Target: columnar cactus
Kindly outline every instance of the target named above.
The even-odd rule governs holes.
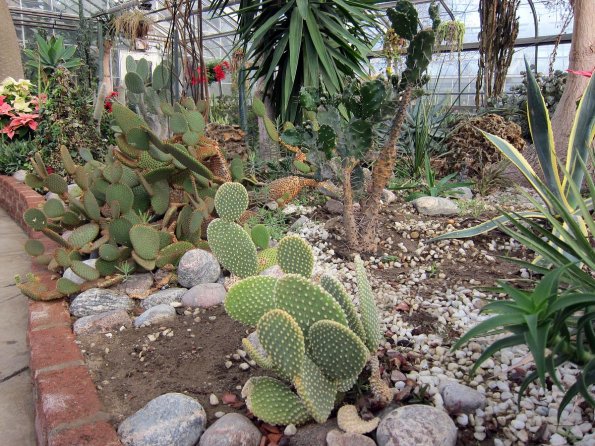
[[[278,258],[285,275],[279,279],[266,276],[251,276],[232,286],[225,300],[225,308],[230,317],[249,325],[255,326],[259,345],[248,338],[243,340],[243,344],[251,357],[262,367],[270,369],[295,388],[295,394],[287,383],[267,377],[251,378],[245,385],[242,393],[250,410],[263,421],[275,424],[302,424],[312,419],[322,423],[327,419],[333,409],[339,392],[347,391],[354,385],[370,356],[375,353],[381,336],[377,311],[373,307],[373,302],[361,260],[357,258],[359,286],[362,317],[358,316],[351,300],[340,283],[328,277],[323,278],[324,287],[311,281],[313,255],[308,245],[297,237],[287,237],[278,244]]]

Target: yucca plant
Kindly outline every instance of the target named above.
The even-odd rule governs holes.
[[[482,132],[485,136],[523,175],[545,204],[536,210],[518,213],[513,215],[530,219],[547,219],[550,213],[559,217],[552,199],[555,198],[560,202],[567,213],[576,217],[577,224],[585,228],[585,223],[581,221],[579,206],[581,201],[580,190],[583,185],[586,172],[586,162],[595,133],[595,80],[592,78],[579,104],[570,137],[566,157],[566,164],[563,170],[564,176],[560,177],[550,118],[546,105],[538,84],[526,60],[525,61],[527,76],[527,107],[529,124],[539,163],[543,176],[543,181],[519,151],[505,140],[489,133]],[[455,238],[468,238],[491,231],[503,223],[509,221],[509,216],[502,215],[498,217],[471,228],[450,232],[432,239],[432,241]],[[593,208],[593,199],[588,199],[584,203],[588,210]]]

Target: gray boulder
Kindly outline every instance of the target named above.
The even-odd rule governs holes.
[[[416,209],[421,214],[430,216],[449,215],[454,215],[459,213],[459,209],[455,202],[450,199],[441,197],[435,197],[425,196],[413,200],[412,203]]]
[[[18,182],[23,183],[25,182],[25,178],[27,174],[27,171],[25,170],[18,170],[12,174],[13,178]]]
[[[145,311],[134,320],[134,326],[137,328],[150,325],[161,324],[172,320],[176,318],[176,313],[175,308],[168,304],[160,304],[150,308]]]
[[[130,312],[134,306],[134,302],[131,298],[108,289],[92,288],[79,294],[70,304],[70,311],[73,316],[80,317],[95,315],[113,310],[123,309]]]
[[[457,429],[453,421],[446,412],[431,406],[415,404],[398,408],[392,411],[381,420],[377,430],[376,437],[378,446],[455,446],[457,439]]]
[[[201,249],[192,249],[184,254],[180,260],[178,266],[178,282],[182,287],[191,288],[197,285],[205,283],[215,283],[219,278],[221,271],[219,263],[212,253]]]
[[[467,413],[465,414],[474,413],[476,409],[483,409],[486,403],[486,399],[485,395],[474,389],[454,381],[449,381],[440,384],[440,391],[444,404],[445,409],[452,414]]]
[[[118,433],[123,444],[127,446],[195,446],[205,429],[207,420],[205,411],[201,404],[192,398],[180,393],[168,393],[153,399],[138,411],[124,420],[118,428]]]
[[[201,437],[198,446],[259,446],[262,436],[259,430],[249,419],[242,415],[237,413],[228,413],[218,420],[207,429]]]
[[[71,268],[67,268],[64,272],[63,274],[63,278],[65,278],[77,284],[81,284],[85,282],[86,280],[80,277],[73,272]],[[83,263],[84,263],[94,268],[95,268],[95,264],[97,260],[98,259],[87,259],[89,260],[84,260]]]
[[[162,304],[169,304],[173,302],[181,302],[181,298],[187,290],[186,288],[168,288],[157,292],[152,294],[141,302],[141,306],[145,310],[154,306]]]
[[[118,309],[93,315],[81,317],[74,322],[73,327],[73,332],[77,335],[95,333],[103,333],[118,329],[123,326],[127,328],[132,326],[132,321],[126,310],[122,309]]]
[[[326,439],[327,446],[377,446],[373,439],[364,435],[353,433],[346,433],[335,429],[328,432]]]
[[[191,307],[209,308],[223,303],[227,293],[224,285],[217,283],[206,283],[194,286],[185,293],[182,297],[182,302],[184,306]]]
[[[147,292],[152,287],[153,283],[153,277],[151,273],[132,274],[126,281],[119,284],[117,290],[130,295],[141,295]]]
[[[383,200],[385,204],[390,204],[396,201],[397,199],[396,195],[391,190],[387,189],[383,189],[382,194],[382,200]]]
[[[472,190],[468,187],[462,186],[461,187],[457,187],[450,190],[452,194],[452,198],[454,198],[460,200],[469,200],[473,199],[473,194]]]

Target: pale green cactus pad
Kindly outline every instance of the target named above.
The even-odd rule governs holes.
[[[257,326],[257,331],[259,340],[271,359],[275,369],[284,376],[292,380],[301,372],[301,365],[304,360],[305,350],[305,345],[303,333],[296,321],[286,312],[282,310],[271,310],[261,317]]]
[[[335,385],[325,378],[321,371],[315,363],[306,356],[304,359],[301,374],[295,380],[295,385],[298,395],[300,396],[309,412],[316,422],[323,423],[327,420],[334,406],[337,391]]]
[[[228,182],[220,186],[216,192],[214,201],[217,214],[224,220],[230,222],[237,221],[247,209],[249,202],[248,194],[244,186],[239,183]]]
[[[85,245],[92,242],[96,238],[99,233],[100,228],[98,224],[94,223],[89,223],[75,228],[69,237],[68,242],[75,248],[81,248]]]
[[[287,236],[280,241],[278,246],[277,261],[283,271],[289,274],[299,274],[306,278],[310,278],[312,274],[314,263],[314,258],[310,246],[302,239],[298,236]]]
[[[249,339],[245,338],[242,341],[242,345],[247,353],[256,363],[259,366],[266,369],[273,369],[273,363],[269,355],[265,356],[257,349],[255,345],[251,343]]]
[[[250,237],[241,226],[221,219],[215,219],[209,225],[207,229],[207,237],[209,245],[213,253],[223,266],[228,270],[237,276],[243,278],[257,274],[258,267],[257,254],[256,248]]]
[[[320,368],[326,377],[332,381],[341,381],[359,375],[367,360],[369,353],[366,347],[356,334],[348,328],[336,322],[328,320],[321,320],[312,325],[308,336],[309,342],[309,354],[312,359]]]
[[[358,286],[358,296],[360,304],[360,310],[362,323],[366,334],[366,345],[371,352],[376,352],[383,336],[380,330],[379,321],[379,314],[374,299],[373,293],[367,277],[363,262],[359,256],[356,256],[355,261]]]
[[[230,289],[225,299],[224,306],[229,316],[238,321],[248,325],[255,326],[261,317],[267,312],[276,308],[274,291],[277,280],[276,278],[265,276],[251,276],[233,285]]]
[[[257,417],[262,420],[271,424],[282,425],[292,424],[299,425],[303,424],[312,419],[304,404],[300,399],[285,383],[270,377],[255,377],[249,379],[242,390],[242,394],[246,399],[248,409]]]
[[[339,304],[345,313],[347,318],[349,327],[359,336],[361,340],[365,342],[367,338],[361,321],[358,315],[355,307],[349,295],[341,283],[336,279],[328,275],[324,275],[320,280],[320,284]]]
[[[288,274],[278,280],[275,290],[275,295],[277,307],[286,311],[296,320],[305,335],[309,337],[308,331],[311,325],[320,320],[331,320],[347,326],[347,321],[344,313],[339,304],[334,300],[332,296],[320,287],[299,275],[295,274]]]

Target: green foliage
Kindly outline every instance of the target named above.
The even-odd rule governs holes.
[[[237,13],[239,34],[238,38],[239,46],[244,48],[247,60],[260,60],[251,72],[252,80],[264,79],[264,90],[270,93],[276,113],[281,115],[284,120],[295,120],[298,115],[298,103],[293,100],[298,94],[302,86],[322,87],[333,93],[341,92],[343,76],[365,75],[363,68],[367,63],[366,57],[372,45],[372,30],[378,27],[370,11],[378,1],[368,0],[357,2],[331,2],[316,3],[294,0],[274,5],[258,0],[241,0]],[[229,0],[218,0],[212,4],[216,13],[223,13],[228,4]],[[328,42],[334,42],[330,48]]]
[[[24,49],[23,51],[27,58],[25,65],[32,69],[33,73],[37,74],[41,72],[46,82],[60,68],[71,70],[80,66],[82,63],[81,59],[74,57],[77,49],[76,46],[65,46],[63,37],[52,36],[47,39],[38,34],[35,36],[37,47],[36,49]]]
[[[246,384],[242,392],[248,407],[257,417],[268,423],[303,424],[311,418],[321,423],[326,421],[334,406],[338,392],[344,391],[348,380],[353,385],[364,367],[370,354],[375,352],[381,339],[378,315],[361,261],[356,257],[361,317],[357,315],[355,308],[342,286],[332,279],[323,279],[326,288],[310,281],[311,268],[299,268],[306,277],[296,274],[287,274],[279,279],[266,276],[249,277],[233,285],[225,300],[225,309],[232,318],[257,327],[258,339],[267,355],[259,352],[256,345],[244,338],[243,344],[253,359],[262,366],[271,369],[293,385],[297,394],[287,385],[271,378],[251,378]],[[312,258],[301,251],[310,248],[300,239],[293,237],[283,239],[279,245],[279,256],[291,252],[299,258]],[[295,264],[289,263],[289,268],[294,270]],[[354,332],[352,326],[359,327]]]
[[[278,246],[278,252],[277,256],[279,265],[285,273],[298,274],[308,278],[312,275],[314,263],[314,258],[312,254],[311,249],[307,243],[303,239],[298,236],[287,236],[282,239]]]
[[[238,220],[247,209],[249,202],[247,190],[239,183],[226,183],[219,187],[215,196],[215,209],[220,217],[221,218],[226,221],[231,222]]]
[[[242,278],[257,274],[258,266],[257,253],[256,248],[250,237],[242,227],[235,223],[226,221],[222,219],[215,219],[209,225],[207,229],[207,240],[212,251],[223,267],[230,271],[237,276]]]
[[[34,145],[31,141],[21,140],[17,140],[9,142],[1,138],[0,139],[0,173],[4,175],[10,175],[19,170],[31,170],[30,158],[32,157],[36,149]]]
[[[521,172],[535,192],[545,202],[544,213],[539,211],[524,215],[531,218],[546,219],[552,215],[561,218],[555,211],[556,206],[552,199],[554,197],[564,204],[566,213],[577,214],[581,200],[580,191],[587,175],[586,162],[592,150],[591,146],[595,135],[595,79],[591,79],[577,110],[566,154],[566,162],[561,179],[548,110],[536,80],[525,60],[528,76],[528,115],[534,143],[544,180],[542,180],[518,150],[505,140],[489,133],[482,132],[487,139]],[[503,221],[502,217],[497,218],[474,227],[444,234],[431,240],[472,237],[489,231],[495,228]],[[585,222],[578,222],[583,227]]]

